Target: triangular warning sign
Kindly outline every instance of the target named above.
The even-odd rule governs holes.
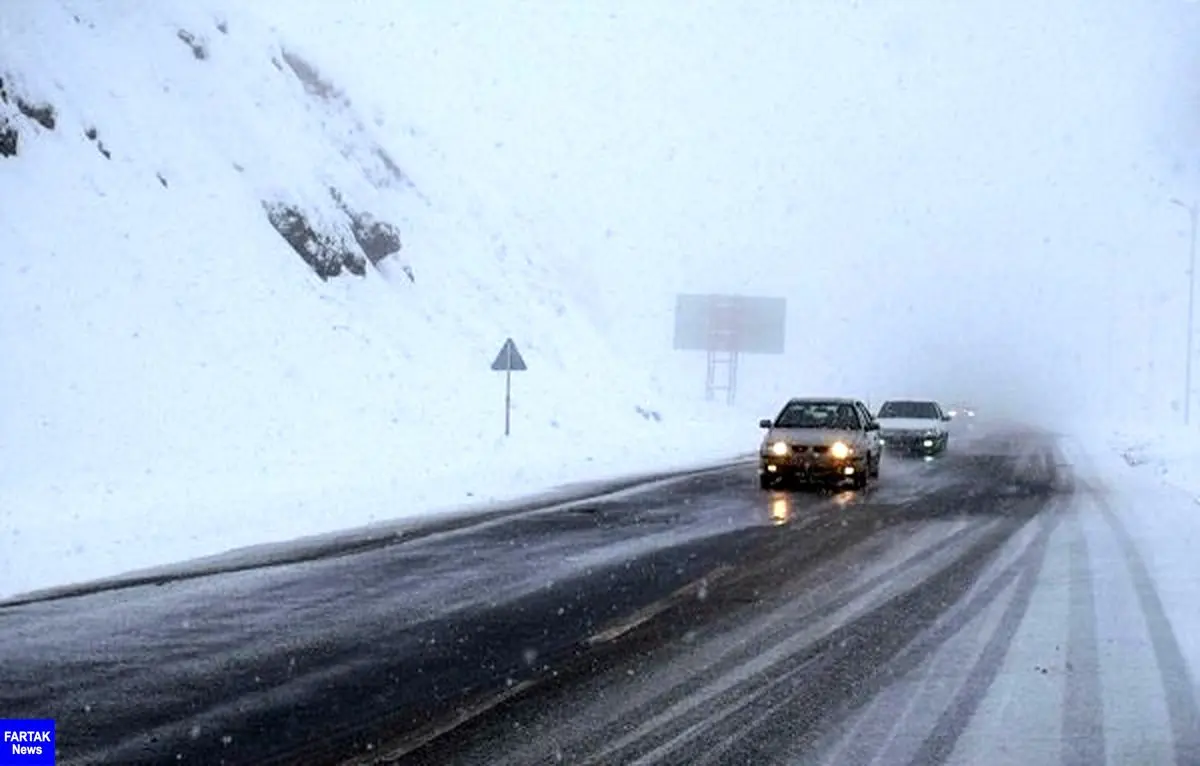
[[[505,342],[495,360],[491,365],[491,369],[495,371],[526,371],[527,367],[512,338],[508,338]]]

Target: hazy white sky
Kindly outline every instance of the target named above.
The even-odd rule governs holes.
[[[1195,171],[1200,6],[1172,0],[1047,0],[1017,4],[995,0],[888,0],[837,3],[755,2],[601,2],[426,0],[399,3],[282,1],[255,5],[392,126],[417,125],[471,174],[501,190],[573,264],[581,264],[627,322],[658,321],[676,291],[738,291],[790,298],[790,358],[770,361],[772,372],[818,385],[855,381],[873,390],[930,388],[950,377],[966,390],[1027,401],[1029,392],[1059,391],[1058,407],[1089,398],[1110,407],[1112,394],[1152,400],[1162,413],[1180,392],[1187,215],[1166,201],[1173,196],[1200,198]],[[1161,356],[1151,378],[1147,359]]]

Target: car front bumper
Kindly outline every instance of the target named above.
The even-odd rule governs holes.
[[[813,482],[824,482],[838,480],[848,480],[864,469],[859,456],[851,456],[840,459],[827,455],[791,455],[779,456],[773,455],[760,455],[759,464],[759,475],[769,476],[788,481]]]
[[[887,451],[920,454],[929,454],[937,451],[942,446],[943,436],[927,436],[919,434],[885,434],[881,434],[881,444]]]

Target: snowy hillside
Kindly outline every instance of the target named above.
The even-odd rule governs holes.
[[[1172,0],[1063,0],[1015,5],[1007,0],[856,2],[762,0],[681,4],[669,2],[497,0],[482,11],[474,0],[412,0],[389,12],[371,0],[258,0],[253,7],[320,52],[354,93],[379,99],[381,114],[398,120],[416,113],[446,147],[502,180],[522,208],[553,226],[566,250],[594,252],[596,292],[627,310],[611,317],[655,342],[642,315],[670,306],[671,292],[719,289],[789,297],[787,356],[746,358],[741,390],[864,390],[877,398],[914,390],[974,399],[987,408],[1046,420],[1083,410],[1085,418],[1170,418],[1181,375],[1188,217],[1167,200],[1197,195],[1195,61],[1200,5]]]
[[[502,192],[471,187],[471,173],[415,129],[385,128],[322,73],[320,64],[247,16],[219,13],[203,2],[7,0],[0,11],[0,325],[3,439],[0,443],[0,594],[138,568],[257,542],[334,529],[593,475],[730,454],[753,446],[753,420],[695,401],[698,381],[657,381],[624,363],[617,338],[605,335],[567,296],[582,291],[569,264],[538,244],[538,232],[506,208]],[[507,336],[513,337],[531,369],[513,376],[513,437],[503,439],[503,377],[488,367]]]

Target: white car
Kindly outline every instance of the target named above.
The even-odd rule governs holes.
[[[963,404],[952,405],[947,414],[953,419],[971,419],[976,417],[976,412],[974,407]]]
[[[759,449],[759,471],[760,487],[765,490],[787,481],[835,484],[850,479],[859,490],[866,487],[869,479],[878,478],[882,451],[878,440],[879,427],[862,401],[850,398],[792,398],[775,418],[761,420],[758,425],[766,431]]]
[[[940,454],[948,448],[949,432],[947,423],[952,419],[935,400],[906,399],[886,401],[880,408],[877,417],[881,430],[880,435],[886,450],[927,455]]]
[[[951,425],[951,430],[956,433],[963,434],[969,434],[975,431],[975,427],[977,416],[977,411],[973,405],[959,403],[950,405],[947,413],[952,420]]]

